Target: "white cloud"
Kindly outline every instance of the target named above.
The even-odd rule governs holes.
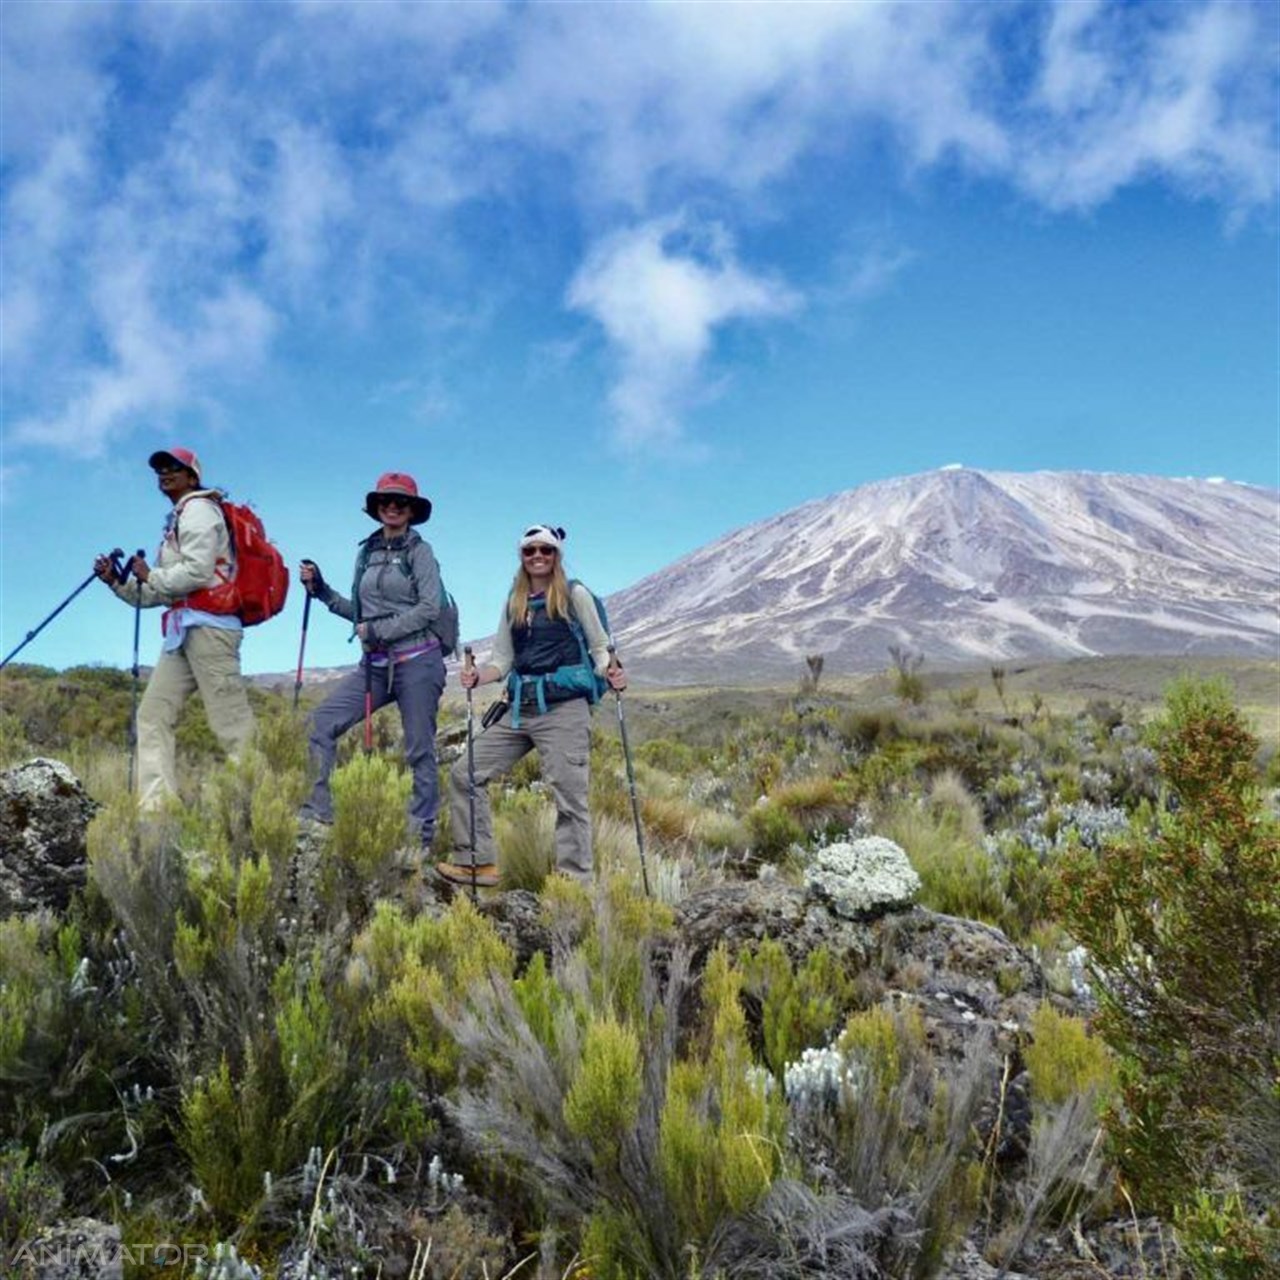
[[[672,209],[704,209],[703,224],[747,231],[789,217],[789,179],[827,167],[855,171],[868,139],[914,180],[941,165],[1005,182],[1052,209],[1092,209],[1129,184],[1155,180],[1222,203],[1231,215],[1274,204],[1278,187],[1274,10],[1246,0],[1140,6],[1111,0],[975,4],[966,2],[518,4],[314,3],[249,6],[10,3],[0,33],[4,160],[2,377],[21,441],[71,447],[81,429],[99,446],[150,413],[216,405],[225,379],[270,360],[274,335],[293,326],[371,324],[393,289],[424,312],[497,316],[506,280],[496,280],[471,208],[500,209],[511,222],[555,204],[562,270],[568,275],[579,238],[596,241],[566,296],[601,324],[620,361],[611,404],[632,445],[679,438],[681,414],[708,390],[714,337],[726,324],[782,315],[798,301],[763,265],[748,273],[728,246],[684,247]],[[912,258],[887,246],[849,263],[833,245],[826,274],[847,286],[813,294],[845,307],[885,289]]]
[[[1130,183],[1162,177],[1194,195],[1213,195],[1240,209],[1273,201],[1277,190],[1275,34],[1265,25],[1261,6],[1224,0],[1201,5],[1157,6],[1104,5],[1094,0],[1058,0],[1045,42],[1040,80],[1019,138],[1013,177],[1051,207],[1093,208]]]
[[[594,247],[572,282],[567,297],[569,304],[600,322],[616,354],[621,371],[608,397],[615,417],[617,439],[625,448],[673,444],[680,438],[682,411],[706,392],[705,365],[717,330],[733,321],[778,317],[796,310],[801,298],[781,282],[749,273],[737,262],[729,235],[720,226],[693,227],[684,219],[664,218],[612,234]]]

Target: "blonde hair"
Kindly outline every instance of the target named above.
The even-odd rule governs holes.
[[[548,618],[568,620],[570,616],[570,587],[563,568],[561,554],[557,553],[550,581],[545,591],[545,607]],[[509,622],[513,628],[522,628],[531,625],[529,601],[533,586],[525,568],[522,563],[515,575],[507,606]]]

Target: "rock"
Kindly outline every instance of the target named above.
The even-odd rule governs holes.
[[[911,906],[920,889],[920,880],[903,849],[888,839],[872,836],[825,846],[817,850],[805,873],[805,885],[811,895],[828,904],[835,914],[851,919],[868,919]]]
[[[517,973],[523,972],[536,953],[541,952],[550,958],[552,949],[552,936],[543,916],[540,900],[536,894],[523,890],[510,890],[480,903],[481,914],[489,919],[498,935],[515,952]]]
[[[11,1258],[12,1265],[26,1268],[16,1274],[29,1275],[35,1280],[123,1280],[123,1251],[119,1227],[88,1218],[78,1218],[45,1230],[33,1241],[21,1243]]]
[[[27,914],[44,907],[60,913],[66,908],[73,893],[85,885],[87,877],[86,829],[98,807],[66,765],[53,759],[37,758],[0,773],[0,915]]]
[[[937,1275],[937,1280],[998,1280],[1002,1275],[1004,1280],[1032,1280],[1020,1271],[1001,1271],[998,1267],[986,1261],[973,1243],[966,1239],[955,1252],[946,1259]]]
[[[809,899],[804,890],[775,879],[719,886],[687,895],[676,907],[676,927],[689,952],[694,973],[703,967],[707,956],[721,941],[734,953],[772,937],[783,944],[794,964],[824,944],[843,963],[855,973],[865,967],[873,946],[867,925],[835,916],[823,903]]]

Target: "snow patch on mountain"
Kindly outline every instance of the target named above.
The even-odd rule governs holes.
[[[824,654],[829,670],[866,671],[885,667],[888,644],[900,644],[925,654],[931,665],[1124,653],[1277,655],[1280,650],[1280,492],[1233,482],[1074,472],[1010,473],[949,466],[941,470],[869,484],[808,503],[728,534],[608,599],[616,637],[637,675],[669,683],[789,678],[802,667],[805,654]]]

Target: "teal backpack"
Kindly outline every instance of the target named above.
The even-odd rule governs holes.
[[[459,612],[456,602],[445,586],[441,574],[439,607],[437,617],[429,627],[439,641],[442,655],[447,658],[457,651],[459,640]],[[360,620],[359,597],[359,585],[369,562],[370,546],[364,542],[357,558],[352,591],[353,613],[353,633]],[[406,577],[413,581],[413,575],[407,560],[398,554],[395,561]]]
[[[596,673],[584,629],[571,611],[569,626],[578,644],[580,657],[578,663],[559,667],[547,674],[535,676],[522,676],[513,670],[506,679],[512,714],[511,727],[519,727],[522,686],[535,685],[537,706],[540,714],[546,712],[545,687],[549,683],[559,690],[584,694],[593,707],[599,702],[609,687],[607,680]],[[591,596],[600,625],[612,645],[612,635],[605,606],[600,597],[586,588]],[[569,580],[570,591],[584,584],[577,580]]]

